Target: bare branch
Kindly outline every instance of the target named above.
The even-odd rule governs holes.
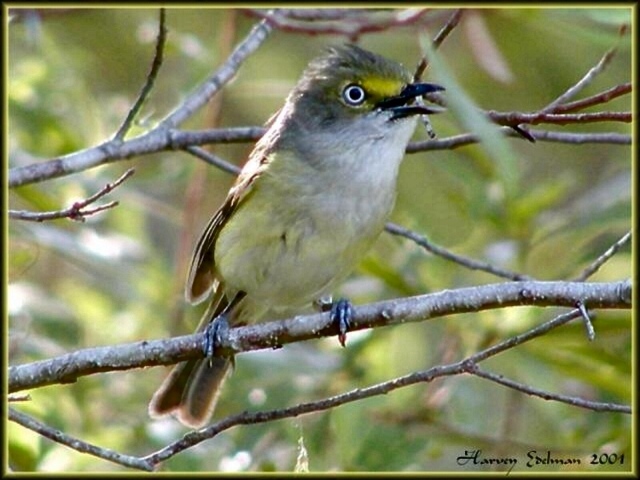
[[[350,325],[351,331],[403,323],[422,321],[456,313],[474,312],[510,306],[563,306],[572,308],[580,302],[592,309],[599,308],[628,309],[631,305],[631,280],[610,283],[558,282],[540,282],[530,281],[483,285],[375,303],[356,307]],[[51,384],[74,382],[78,377],[102,372],[171,364],[191,358],[201,358],[204,354],[202,350],[202,333],[162,340],[145,341],[115,346],[100,347],[81,350],[53,359],[9,367],[9,393]],[[291,319],[233,328],[225,335],[215,353],[221,355],[230,355],[252,350],[276,348],[289,343],[337,335],[338,327],[330,318],[329,312],[295,317]]]
[[[599,270],[600,267],[610,259],[625,245],[631,240],[632,231],[629,231],[624,235],[591,264],[579,275],[573,281],[584,281],[586,280]]]
[[[536,396],[548,400],[556,401],[598,412],[615,412],[628,414],[632,413],[631,407],[627,405],[623,405],[606,402],[598,402],[585,399],[556,393],[552,393],[508,379],[501,375],[485,371],[474,365],[473,368],[469,368],[468,373],[483,378],[529,395]]]
[[[605,53],[597,64],[588,71],[583,78],[576,83],[565,92],[541,110],[541,113],[547,113],[554,112],[555,108],[567,102],[581,91],[593,81],[597,75],[604,71],[616,54],[617,52],[618,46],[616,45]],[[620,29],[619,41],[626,32],[626,28],[624,27]]]
[[[542,123],[562,125],[581,123],[579,124],[609,121],[615,121],[629,123],[632,121],[632,112],[603,112],[568,114],[560,114],[540,112],[527,113],[519,112],[499,112],[490,110],[484,113],[495,123],[506,126],[515,126],[523,124],[527,124],[536,125]]]
[[[409,239],[429,252],[473,270],[479,270],[484,271],[493,275],[515,281],[533,280],[532,277],[496,267],[490,264],[455,254],[446,249],[431,242],[425,237],[391,222],[386,224],[385,229],[389,233]]]
[[[534,328],[523,334],[512,337],[455,363],[436,366],[424,371],[416,372],[371,386],[357,389],[330,397],[285,408],[258,412],[245,412],[227,417],[203,429],[188,433],[181,438],[158,451],[142,458],[119,454],[110,450],[95,446],[62,433],[37,421],[32,418],[13,409],[9,409],[9,419],[55,441],[66,445],[80,452],[87,453],[123,466],[149,471],[162,462],[235,426],[263,423],[285,418],[292,418],[308,413],[322,411],[348,403],[388,393],[401,388],[419,383],[428,383],[439,377],[469,373],[498,383],[524,393],[596,411],[617,412],[631,414],[631,408],[625,405],[597,402],[544,391],[506,379],[502,376],[481,370],[477,363],[544,334],[580,316],[580,312],[573,310]]]
[[[236,175],[241,171],[239,167],[224,160],[218,156],[201,148],[193,146],[187,146],[184,150],[193,155],[203,160],[207,163],[216,167],[224,171]]]
[[[423,17],[427,12],[438,13],[436,9],[413,9],[380,10],[376,16],[371,16],[371,11],[363,10],[349,11],[352,9],[334,10],[327,15],[318,13],[317,9],[313,11],[279,10],[275,13],[269,15],[260,10],[253,9],[248,11],[253,15],[265,18],[271,26],[281,31],[317,35],[343,35],[355,42],[362,34],[383,31],[393,27],[407,26],[424,21]]]
[[[608,133],[591,133],[563,132],[539,130],[527,130],[527,132],[533,136],[536,141],[544,141],[569,144],[603,144],[632,145],[632,139],[631,135],[621,134],[612,132]],[[519,137],[514,132],[506,131],[507,135]]]
[[[554,108],[554,113],[567,113],[582,110],[589,107],[603,103],[607,103],[616,98],[632,92],[632,83],[626,83],[624,84],[618,85],[607,90],[584,99],[560,105]]]
[[[169,149],[184,149],[205,143],[255,141],[264,133],[264,128],[252,127],[194,132],[181,132],[173,129],[213,96],[235,73],[241,62],[263,42],[270,29],[264,19],[236,49],[228,61],[193,94],[158,126],[145,134],[123,142],[108,141],[102,144],[55,159],[14,168],[9,171],[9,188],[76,173],[103,164]],[[512,112],[485,112],[496,122],[510,127],[500,130],[508,135],[537,140],[559,142],[573,144],[592,143],[631,144],[631,136],[614,133],[581,133],[522,130],[518,125],[545,123],[559,124],[616,121],[631,122],[630,112],[602,112],[575,114],[547,113],[544,109],[535,113]],[[462,134],[444,139],[434,139],[410,144],[406,152],[411,153],[429,150],[452,149],[478,142],[473,134]],[[558,111],[570,111],[610,100],[630,91],[630,84],[624,84],[583,100],[558,107]],[[455,26],[457,14],[450,18],[449,28]],[[451,31],[446,26],[442,32]]]
[[[580,313],[587,332],[587,337],[589,341],[593,341],[595,338],[595,331],[591,317],[586,307],[583,302],[579,301],[576,305]]]
[[[280,15],[288,18],[308,21],[331,20],[343,20],[352,17],[358,17],[372,13],[384,11],[384,9],[366,8],[359,9],[355,8],[332,8],[293,8],[291,9],[283,8],[279,10]],[[258,9],[249,9],[247,12],[259,16],[263,16],[264,12]]]
[[[46,162],[13,168],[9,172],[8,186],[14,187],[43,181],[79,172],[100,165],[169,148],[180,148],[180,145],[174,146],[173,140],[174,128],[184,121],[200,108],[232,78],[244,60],[258,48],[267,37],[271,29],[264,20],[251,30],[222,66],[177,108],[155,128],[139,136],[123,142],[107,141],[100,145],[69,154]]]
[[[450,376],[466,373],[476,374],[528,394],[533,394],[549,400],[554,400],[597,411],[610,411],[630,414],[632,409],[628,406],[609,403],[593,402],[577,398],[547,392],[510,381],[501,376],[488,373],[477,368],[477,363],[492,356],[542,335],[580,316],[580,312],[574,311],[561,315],[521,335],[515,336],[457,362],[445,365],[435,366],[427,370],[413,373],[364,388],[360,388],[334,396],[311,402],[299,404],[288,408],[257,412],[245,412],[225,418],[204,429],[186,434],[179,440],[144,458],[148,462],[155,465],[195,445],[212,438],[222,432],[235,426],[262,423],[285,418],[293,418],[303,414],[321,411],[375,396],[389,393],[394,390],[419,383],[428,383],[439,377]]]
[[[188,97],[172,113],[162,120],[160,127],[164,129],[173,129],[189,118],[204,105],[227,83],[234,77],[240,67],[249,56],[256,51],[261,44],[266,40],[272,29],[268,22],[271,13],[267,13],[267,18],[256,24],[247,36],[232,52],[220,68]]]
[[[631,135],[620,134],[616,133],[589,133],[567,132],[559,132],[539,130],[527,130],[527,133],[531,135],[536,141],[544,141],[571,144],[581,144],[600,143],[622,145],[629,145],[633,142]],[[412,142],[407,147],[406,153],[410,154],[427,151],[451,150],[473,144],[478,143],[479,140],[475,134],[465,133],[443,138]],[[502,127],[499,131],[508,136],[523,139],[522,135],[513,131],[511,127]]]
[[[434,38],[432,42],[435,49],[438,49],[443,42],[459,23],[463,13],[463,9],[456,9],[449,19]],[[414,82],[418,82],[422,77],[428,65],[428,61],[425,55],[423,56],[416,68],[413,79]]]
[[[41,222],[47,220],[66,218],[76,221],[84,221],[87,216],[115,207],[120,203],[116,201],[92,208],[86,208],[91,204],[112,191],[135,173],[135,169],[131,168],[115,181],[107,184],[99,191],[93,195],[82,201],[74,202],[72,206],[59,211],[45,212],[37,212],[9,210],[9,218]]]
[[[134,456],[126,455],[117,452],[103,447],[99,447],[71,436],[59,430],[44,424],[25,414],[18,411],[13,408],[8,408],[8,419],[21,425],[53,441],[67,446],[79,452],[89,454],[102,459],[124,466],[141,470],[152,471],[153,467],[149,462]]]
[[[165,8],[160,8],[159,13],[159,26],[156,44],[155,53],[150,70],[147,76],[144,84],[133,106],[128,113],[124,121],[114,136],[114,140],[118,141],[122,141],[132,125],[134,120],[138,114],[152,89],[163,61],[163,54],[167,36],[167,30],[165,24]]]

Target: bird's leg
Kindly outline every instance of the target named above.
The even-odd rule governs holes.
[[[348,299],[342,298],[334,302],[331,297],[324,297],[315,301],[314,304],[322,312],[330,311],[330,315],[331,321],[337,325],[339,333],[338,338],[340,343],[344,348],[346,341],[346,335],[350,327],[351,320],[353,315],[353,308],[351,303]]]
[[[222,340],[228,333],[230,327],[228,317],[230,313],[246,295],[246,293],[240,290],[232,299],[221,312],[208,323],[204,330],[204,339],[202,343],[202,349],[210,364],[215,352],[216,346],[220,344]]]
[[[202,343],[202,349],[210,365],[217,347],[222,341],[225,335],[227,335],[229,328],[229,323],[227,317],[227,313],[223,312],[217,316],[205,327],[204,334],[204,339]]]

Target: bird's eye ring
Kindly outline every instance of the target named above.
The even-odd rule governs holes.
[[[343,89],[342,93],[342,97],[345,103],[350,106],[359,106],[365,101],[366,97],[366,93],[364,89],[360,85],[354,84],[349,84]]]

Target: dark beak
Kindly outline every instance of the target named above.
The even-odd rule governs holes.
[[[376,105],[376,109],[387,110],[393,112],[391,119],[393,120],[415,115],[432,114],[439,113],[445,110],[440,107],[421,105],[414,105],[410,104],[416,98],[429,93],[446,90],[445,88],[436,84],[424,83],[409,84],[403,88],[399,95],[385,99]]]

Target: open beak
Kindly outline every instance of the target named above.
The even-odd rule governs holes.
[[[389,111],[393,112],[391,120],[403,118],[416,115],[441,113],[444,109],[438,106],[428,106],[421,104],[411,104],[414,99],[429,93],[439,91],[445,90],[445,88],[436,84],[424,83],[413,83],[405,86],[399,95],[385,99],[376,105],[377,109]]]

